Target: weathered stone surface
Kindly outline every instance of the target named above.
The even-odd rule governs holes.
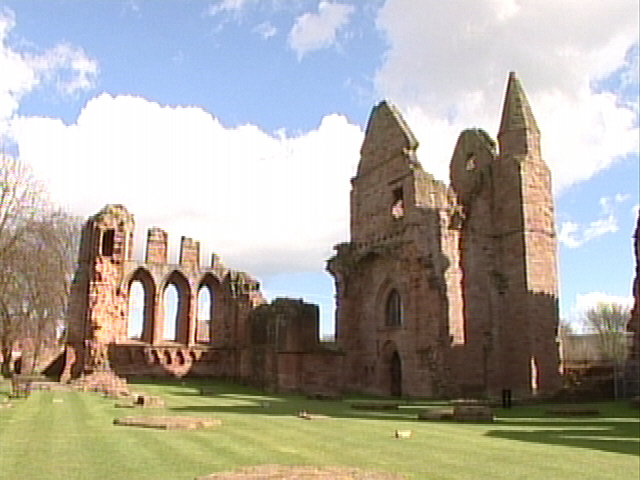
[[[195,480],[403,480],[405,477],[395,474],[381,472],[369,471],[348,467],[323,467],[299,466],[262,465],[263,466],[241,468],[230,472],[221,472],[199,477]]]
[[[552,392],[559,387],[559,357],[555,340],[558,321],[556,255],[556,242],[550,172],[540,154],[540,134],[522,86],[516,76],[510,73],[497,143],[481,129],[466,130],[460,134],[450,163],[451,187],[447,187],[421,168],[416,156],[417,142],[397,110],[384,101],[374,108],[369,119],[356,176],[352,180],[350,242],[336,245],[336,253],[326,266],[335,279],[337,305],[336,340],[344,355],[344,388],[372,394],[426,396],[495,395],[507,388],[517,397]]]
[[[453,409],[453,414],[452,419],[457,421],[470,422],[492,422],[494,418],[493,413],[490,406],[485,405],[456,405]]]
[[[420,420],[453,420],[453,408],[431,408],[418,412],[417,417]]]
[[[399,408],[399,404],[396,402],[372,401],[360,401],[351,403],[351,408],[361,410],[396,410]]]
[[[221,425],[221,420],[212,418],[202,418],[186,416],[129,416],[125,417],[117,418],[113,421],[115,425],[143,427],[161,429],[183,429],[190,430],[215,427]]]
[[[108,205],[85,223],[80,244],[78,267],[71,290],[69,314],[69,330],[66,352],[65,380],[98,371],[112,370],[118,374],[183,375],[190,374],[238,377],[243,368],[237,361],[250,343],[247,322],[249,312],[264,301],[257,282],[247,274],[226,268],[214,254],[210,267],[199,265],[199,242],[182,236],[178,264],[167,262],[168,240],[167,233],[156,227],[149,230],[145,263],[132,259],[134,222],[133,216],[121,205]],[[128,338],[128,317],[130,289],[133,282],[140,282],[144,289],[143,326],[139,338]],[[164,289],[169,283],[177,287],[178,299],[175,332],[164,332]],[[203,287],[209,290],[212,306],[208,332],[199,332],[196,317],[198,290]],[[206,345],[199,343],[204,337]]]
[[[129,388],[125,379],[117,376],[111,371],[103,371],[101,372],[95,372],[80,377],[71,382],[71,386],[83,391],[88,391],[101,393],[112,398],[118,398],[130,396]]]
[[[630,318],[627,327],[627,331],[632,333],[631,348],[627,359],[625,371],[628,395],[637,397],[640,392],[640,216],[638,216],[634,237],[635,267],[635,275],[632,287],[632,293],[634,300]]]
[[[350,241],[339,245],[327,266],[336,284],[336,345],[329,347],[318,340],[318,308],[301,300],[277,299],[266,306],[257,281],[244,272],[229,270],[214,253],[209,266],[200,265],[200,243],[182,236],[177,264],[168,262],[168,234],[156,226],[148,231],[145,263],[132,260],[134,219],[123,205],[108,205],[87,221],[82,233],[78,267],[72,288],[63,379],[109,370],[119,375],[201,375],[236,379],[275,391],[320,392],[335,396],[345,391],[398,396],[496,396],[508,389],[517,398],[551,393],[559,387],[559,357],[555,338],[558,320],[555,222],[550,172],[540,153],[540,133],[521,83],[512,72],[508,81],[497,142],[479,128],[461,132],[450,162],[451,186],[446,186],[423,169],[416,157],[418,142],[396,107],[385,101],[374,108],[368,123],[356,175],[352,180]],[[139,281],[144,290],[144,321],[140,338],[128,338],[128,309],[131,284]],[[178,291],[176,328],[167,341],[163,328],[164,288],[171,283]],[[198,290],[207,287],[213,301],[209,323],[196,321]]]
[[[133,403],[135,406],[151,408],[162,408],[165,406],[165,402],[161,397],[142,394],[137,394],[139,395],[135,395]]]

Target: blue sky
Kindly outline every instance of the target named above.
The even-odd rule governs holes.
[[[229,267],[246,270],[259,279],[267,296],[300,296],[321,306],[323,333],[332,330],[333,286],[323,267],[335,243],[348,240],[349,180],[355,173],[359,147],[371,107],[384,97],[397,105],[421,143],[418,154],[423,167],[447,183],[448,162],[459,131],[479,125],[495,137],[508,70],[516,70],[527,92],[543,136],[543,154],[552,169],[556,199],[562,317],[577,319],[583,309],[600,300],[628,301],[633,271],[631,240],[638,208],[638,9],[637,0],[531,0],[416,1],[412,0],[340,1],[290,0],[126,1],[0,0],[0,133],[5,151],[19,154],[46,186],[53,200],[78,215],[90,216],[107,203],[124,203],[136,217],[138,257],[143,246],[146,228],[157,225],[169,231],[173,255],[181,234],[202,241],[203,256],[215,251]]]

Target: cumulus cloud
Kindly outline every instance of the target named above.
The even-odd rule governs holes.
[[[599,218],[585,225],[581,225],[572,221],[565,221],[561,223],[558,238],[561,244],[569,248],[577,248],[594,239],[608,233],[614,233],[618,231],[618,226],[616,212],[616,204],[624,202],[631,197],[627,194],[616,194],[613,198],[609,197],[603,197],[599,199],[600,209]]]
[[[600,303],[611,304],[618,304],[624,307],[632,307],[634,300],[632,296],[617,296],[602,292],[597,291],[583,294],[577,294],[575,300],[574,304],[568,314],[567,320],[580,331],[584,329],[584,324],[582,321],[587,311],[595,307]]]
[[[95,213],[106,203],[123,203],[134,214],[140,227],[136,235],[140,257],[145,228],[156,225],[170,232],[170,246],[175,251],[181,234],[203,241],[203,251],[219,253],[228,265],[262,275],[277,270],[319,270],[330,255],[332,245],[348,237],[349,178],[354,173],[363,132],[340,115],[326,115],[315,130],[292,136],[283,133],[269,134],[252,125],[227,127],[201,108],[163,106],[138,97],[101,94],[88,102],[72,126],[52,118],[14,118],[11,133],[19,144],[21,156],[47,184],[53,197],[72,211],[85,216]]]
[[[543,136],[543,153],[553,171],[555,192],[591,177],[595,173],[609,166],[618,156],[638,151],[637,90],[638,3],[634,0],[559,2],[552,0],[535,0],[519,3],[514,0],[440,1],[387,0],[378,13],[377,25],[385,34],[389,47],[375,78],[378,93],[398,104],[423,146],[418,153],[424,165],[440,178],[447,181],[447,166],[458,131],[475,125],[484,128],[494,136],[497,132],[507,71],[516,70],[527,92]]]
[[[98,65],[96,61],[87,56],[81,48],[66,43],[57,45],[41,53],[23,52],[13,47],[9,41],[9,34],[15,25],[15,14],[10,10],[4,7],[0,12],[0,73],[0,129],[0,133],[6,132],[7,123],[17,110],[20,101],[24,96],[38,87],[47,86],[53,86],[61,94],[67,95],[91,88],[94,84],[98,73]]]
[[[352,5],[322,1],[318,5],[318,9],[317,13],[305,13],[297,17],[288,37],[289,45],[297,54],[299,59],[310,52],[329,47],[336,43],[338,31],[347,25],[350,16],[355,10]]]

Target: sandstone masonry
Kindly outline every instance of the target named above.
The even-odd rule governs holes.
[[[327,265],[335,280],[337,295],[337,342],[345,353],[345,389],[381,394],[435,396],[500,394],[504,389],[518,395],[555,391],[559,386],[559,363],[556,333],[558,318],[557,295],[556,242],[550,172],[540,154],[540,133],[525,94],[514,72],[509,77],[497,143],[481,129],[461,132],[450,163],[451,187],[447,187],[423,170],[416,158],[417,141],[397,110],[385,101],[374,108],[369,120],[356,176],[352,179],[351,202],[351,242],[338,245]]]
[[[278,299],[267,305],[253,277],[227,268],[214,254],[208,267],[200,266],[199,242],[182,237],[178,265],[167,263],[167,233],[158,228],[149,229],[145,262],[131,260],[134,218],[122,205],[109,205],[86,222],[82,235],[78,267],[72,290],[64,377],[71,377],[108,369],[120,374],[201,375],[227,377],[273,389],[297,390],[328,396],[344,391],[417,396],[498,395],[506,389],[519,396],[552,392],[559,387],[556,239],[550,171],[540,155],[540,133],[528,101],[517,77],[510,73],[497,142],[481,129],[466,130],[460,134],[450,163],[451,187],[446,186],[424,170],[416,158],[417,141],[395,107],[384,101],[372,109],[357,171],[352,181],[350,241],[336,246],[336,254],[326,264],[336,283],[336,349],[318,341],[318,308],[301,300]],[[127,338],[128,305],[131,286],[137,280],[144,287],[144,322],[140,339]],[[170,283],[178,290],[176,333],[170,341],[163,338],[163,294]],[[212,296],[211,321],[205,336],[195,318],[197,293],[204,286]]]

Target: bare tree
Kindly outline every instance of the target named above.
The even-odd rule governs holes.
[[[599,303],[586,312],[583,319],[585,326],[591,331],[597,335],[598,341],[598,345],[602,359],[611,362],[615,365],[620,365],[624,363],[627,352],[627,339],[626,330],[628,321],[630,317],[630,307],[615,303]]]
[[[53,209],[40,185],[35,181],[28,168],[17,159],[3,154],[0,163],[0,351],[2,358],[1,373],[5,375],[11,373],[12,352],[18,347],[28,351],[30,359],[28,369],[32,368],[45,347],[54,343],[62,325],[74,262],[73,257],[80,224],[74,217]]]

